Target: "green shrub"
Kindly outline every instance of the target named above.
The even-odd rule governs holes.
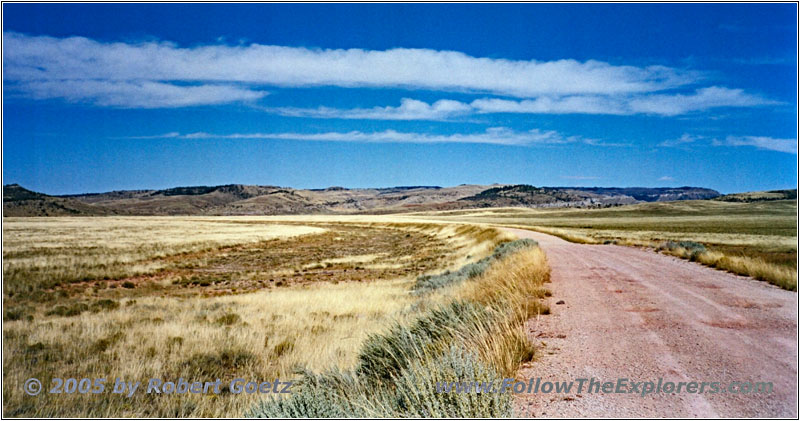
[[[448,382],[486,382],[499,380],[499,375],[492,369],[479,361],[477,357],[460,349],[456,346],[452,346],[439,356],[417,360],[386,382],[374,385],[353,374],[333,372],[322,375],[304,373],[302,381],[293,386],[292,394],[282,399],[272,397],[257,404],[246,416],[260,418],[370,418],[381,417],[404,418],[498,418],[511,416],[512,403],[510,394],[492,393],[439,393],[436,388],[438,383]]]
[[[13,308],[9,309],[4,313],[3,320],[8,321],[14,321],[21,320],[25,316],[26,312],[24,308]]]
[[[503,243],[497,246],[494,251],[492,256],[496,259],[500,259],[504,258],[510,254],[521,250],[526,248],[539,246],[535,240],[529,239],[521,239],[517,240]]]
[[[696,260],[699,255],[707,251],[706,247],[702,244],[691,241],[682,241],[678,242],[668,241],[661,244],[658,249],[661,251],[665,250],[673,253],[683,248],[683,257],[686,257],[693,261]]]
[[[108,311],[116,309],[120,307],[119,303],[113,300],[109,299],[104,299],[93,302],[90,308],[92,312],[96,312],[103,311],[103,310]]]
[[[302,380],[292,386],[292,394],[282,398],[271,397],[262,401],[250,410],[245,416],[257,418],[365,418],[379,416],[375,407],[377,402],[385,400],[383,389],[367,390],[352,373],[342,373],[335,370],[319,376],[309,372],[303,372]]]
[[[468,330],[489,317],[484,308],[477,304],[467,301],[454,301],[449,304],[433,309],[409,326],[395,324],[388,333],[371,335],[365,342],[359,355],[359,362],[355,372],[363,377],[385,381],[395,376],[413,361],[423,356],[436,352],[435,347],[439,341],[450,338],[460,331]]]
[[[497,381],[501,376],[490,367],[482,363],[475,355],[465,352],[458,346],[452,346],[447,352],[431,361],[415,361],[395,379],[393,417],[410,418],[502,418],[511,417],[511,394],[491,393],[439,393],[436,388],[437,384],[455,382],[488,382]]]
[[[514,241],[502,243],[496,247],[492,254],[476,262],[465,265],[455,272],[447,271],[440,274],[432,275],[423,275],[419,277],[412,289],[415,293],[423,293],[432,291],[446,286],[455,284],[479,276],[485,272],[494,260],[502,259],[511,253],[515,252],[528,247],[533,247],[539,245],[536,241],[529,239],[522,239]]]
[[[76,303],[70,306],[59,305],[50,310],[44,314],[48,316],[53,315],[65,317],[68,317],[80,315],[81,313],[89,310],[89,306],[84,303]]]

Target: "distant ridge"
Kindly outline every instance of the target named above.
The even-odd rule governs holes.
[[[32,191],[24,188],[17,184],[12,184],[3,186],[3,216],[67,216],[90,215],[106,215],[115,213],[112,209],[99,208],[77,200],[65,197],[50,196]]]
[[[35,192],[12,183],[3,187],[3,216],[126,215],[256,215],[393,213],[401,212],[514,206],[531,207],[602,207],[653,201],[710,199],[721,196],[715,190],[695,187],[661,188],[551,187],[537,187],[523,184],[513,185],[461,185],[453,187],[427,186],[403,186],[380,188],[348,188],[337,186],[321,189],[294,189],[288,187],[232,184],[215,186],[189,186],[155,190],[132,190],[53,196]]]
[[[762,191],[738,193],[716,197],[714,200],[732,202],[759,202],[763,201],[786,200],[797,199],[797,189],[793,189],[789,190],[780,190]]]

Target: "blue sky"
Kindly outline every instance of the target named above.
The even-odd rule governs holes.
[[[727,192],[797,187],[797,13],[795,4],[512,4],[501,5],[187,4],[3,4],[3,181],[51,194],[235,183],[280,185],[300,188],[517,183],[551,186],[704,186]]]

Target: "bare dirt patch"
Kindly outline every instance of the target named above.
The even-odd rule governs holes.
[[[320,234],[302,236],[285,239],[276,239],[250,244],[244,244],[203,251],[170,256],[157,260],[163,268],[156,273],[111,280],[94,280],[62,286],[70,295],[100,284],[100,294],[118,296],[134,294],[121,286],[128,283],[150,296],[156,289],[162,295],[203,295],[212,296],[248,292],[265,288],[275,288],[320,282],[365,282],[381,279],[412,277],[440,266],[447,260],[448,254],[445,242],[437,237],[414,231],[382,227],[349,226],[340,224],[323,227],[327,230]],[[369,262],[363,261],[363,256],[370,256]]]

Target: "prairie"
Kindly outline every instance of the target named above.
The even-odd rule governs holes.
[[[60,218],[8,218],[4,219],[3,364],[4,416],[61,417],[159,416],[163,417],[240,416],[258,406],[262,396],[233,394],[225,387],[220,395],[185,395],[155,396],[139,393],[130,398],[117,395],[47,394],[31,397],[24,395],[22,385],[30,376],[40,379],[47,390],[52,378],[103,378],[145,382],[150,379],[229,382],[236,377],[259,381],[302,379],[304,374],[354,370],[364,362],[364,344],[396,327],[415,323],[421,316],[469,295],[488,303],[499,298],[464,282],[423,294],[413,292],[418,277],[482,262],[481,272],[500,280],[499,268],[526,264],[537,273],[546,273],[546,263],[540,250],[537,258],[487,264],[496,247],[514,238],[498,229],[473,225],[439,224],[385,217],[301,217],[279,218],[233,217],[68,217]],[[485,334],[462,333],[486,344],[483,358],[508,372],[534,352],[522,335],[520,317],[481,324],[487,333],[505,325],[521,357]],[[535,298],[524,296],[514,313],[542,310]],[[545,275],[537,275],[537,288]]]
[[[531,229],[559,236],[570,241],[585,243],[613,243],[652,248],[739,274],[752,276],[790,290],[796,290],[797,280],[797,200],[738,202],[709,200],[643,203],[602,209],[544,209],[502,208],[440,212],[418,213],[414,217],[440,221],[454,221],[490,224]],[[683,247],[669,247],[668,242],[694,242],[704,246],[704,253],[687,252]]]

